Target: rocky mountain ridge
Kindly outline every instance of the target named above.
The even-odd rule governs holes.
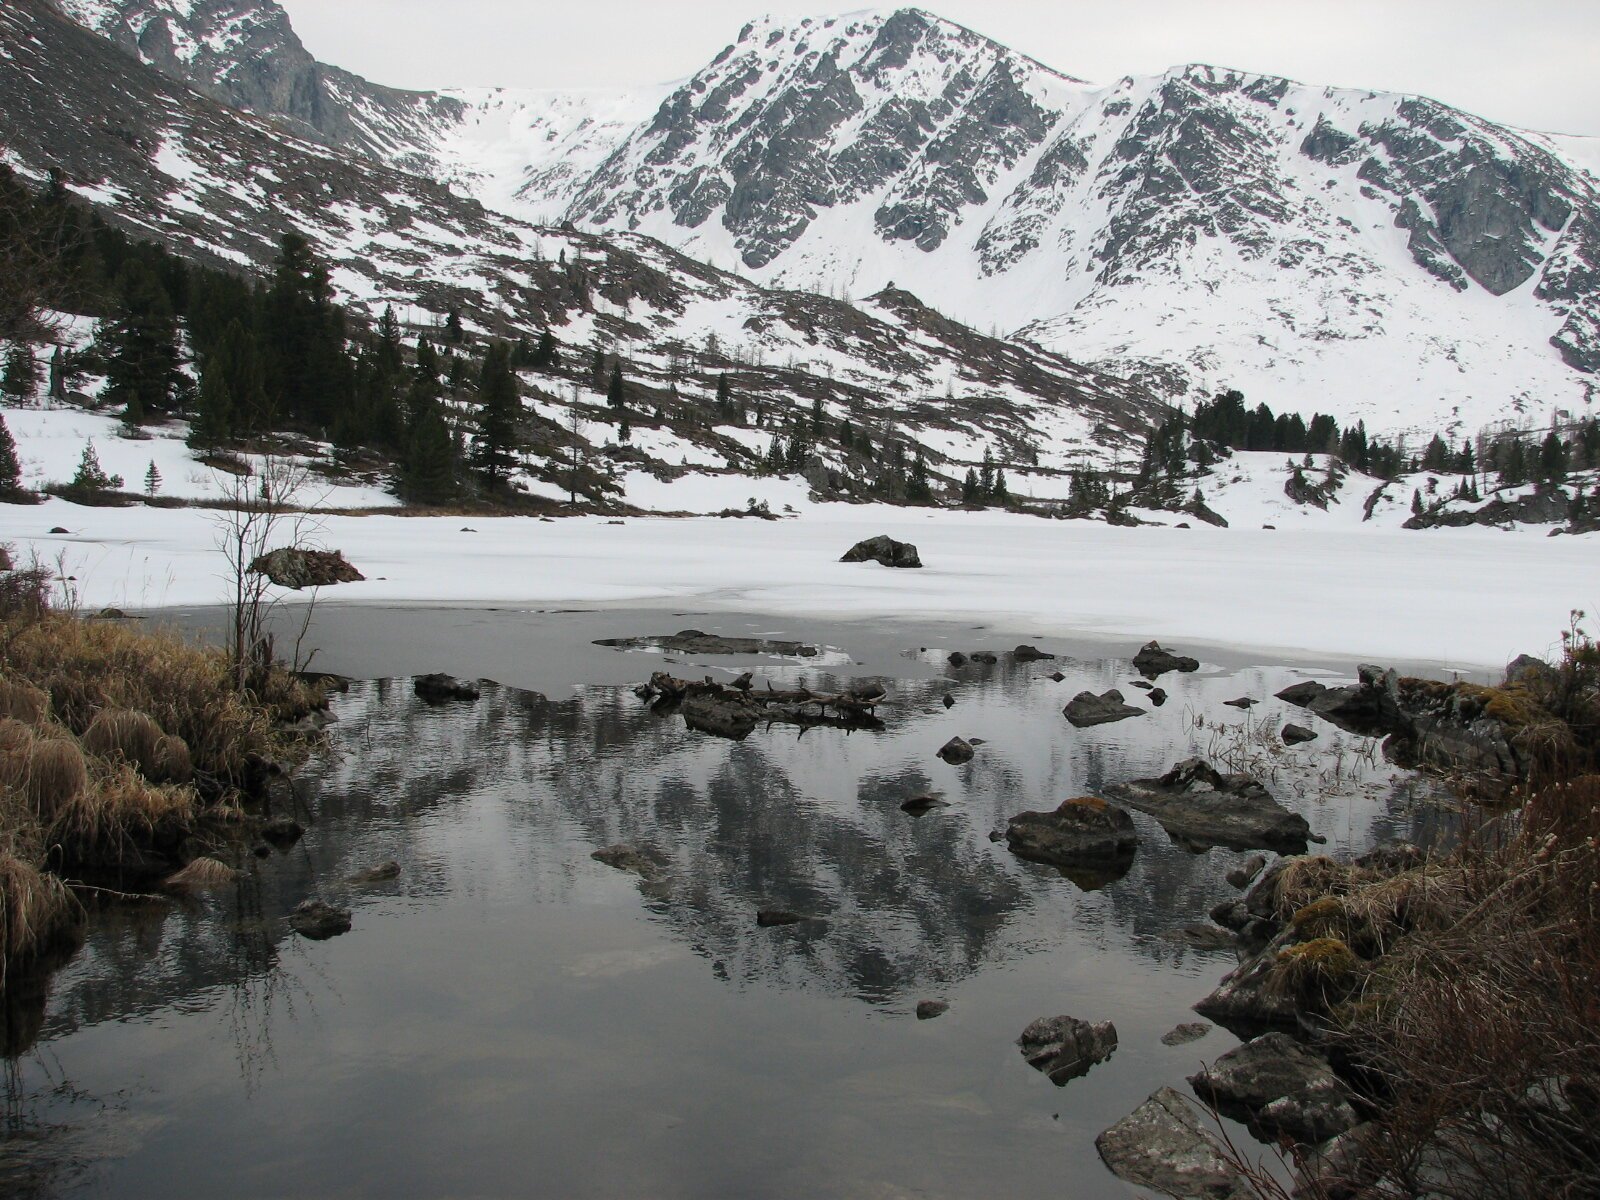
[[[843,296],[872,294],[892,284],[946,313],[1142,380],[1176,400],[1231,385],[1282,408],[1329,411],[1348,423],[1467,436],[1493,421],[1527,425],[1591,411],[1600,356],[1600,185],[1583,141],[1519,132],[1418,97],[1313,87],[1278,78],[1194,65],[1102,86],[1084,83],[920,9],[751,23],[706,67],[677,88],[626,95],[484,91],[421,96],[389,92],[322,67],[323,137],[409,170],[421,170],[514,216],[589,229],[637,231],[773,286]],[[271,0],[60,0],[84,22],[107,30],[184,26],[191,40],[304,71],[308,57]],[[188,77],[204,90],[224,75],[221,52],[189,56]],[[227,40],[240,11],[256,12],[275,38]]]

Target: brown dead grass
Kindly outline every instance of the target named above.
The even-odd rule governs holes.
[[[182,892],[198,892],[228,886],[238,879],[240,872],[213,858],[201,857],[194,860],[181,870],[167,877],[162,883],[164,889]]]
[[[41,689],[17,680],[0,678],[0,717],[16,720],[30,726],[40,724],[49,713],[49,695]]]

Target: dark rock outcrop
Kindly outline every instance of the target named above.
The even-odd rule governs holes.
[[[653,635],[595,640],[593,644],[618,649],[658,650],[689,655],[759,655],[808,658],[817,656],[819,651],[816,646],[796,641],[723,636],[691,629],[668,635]]]
[[[1090,727],[1145,715],[1145,710],[1127,705],[1120,691],[1112,689],[1098,696],[1088,691],[1081,692],[1066,705],[1063,712],[1069,722],[1076,728]]]
[[[480,698],[481,690],[476,682],[461,680],[443,673],[431,673],[415,677],[413,685],[414,693],[428,704],[441,704],[453,701],[473,702]]]
[[[1134,668],[1151,680],[1165,673],[1176,671],[1185,673],[1196,672],[1199,668],[1199,661],[1191,657],[1174,654],[1162,648],[1157,641],[1152,640],[1140,649],[1132,661]]]
[[[915,1014],[918,1020],[927,1020],[936,1018],[949,1010],[949,1004],[942,1000],[931,999],[919,1001],[915,1008]]]
[[[1112,1022],[1091,1023],[1066,1015],[1035,1020],[1021,1033],[1017,1043],[1028,1063],[1048,1076],[1058,1087],[1087,1073],[1095,1065],[1109,1058],[1117,1046],[1117,1033]]]
[[[840,561],[850,563],[873,561],[892,568],[919,568],[923,566],[915,545],[897,541],[884,534],[859,542],[843,555]]]
[[[1200,758],[1183,761],[1159,778],[1136,780],[1104,788],[1106,795],[1155,817],[1175,840],[1195,848],[1217,845],[1238,849],[1260,848],[1303,851],[1311,835],[1306,819],[1278,805],[1264,786],[1247,775],[1222,775]]]
[[[1316,1145],[1354,1126],[1358,1119],[1347,1090],[1326,1061],[1283,1032],[1273,1032],[1262,1035],[1222,1055],[1211,1065],[1188,1079],[1200,1099],[1214,1104],[1226,1114],[1241,1116],[1270,1136],[1285,1135],[1304,1145]]]
[[[953,737],[942,746],[937,753],[942,760],[951,765],[960,765],[971,761],[974,756],[973,746],[965,739],[958,737]]]
[[[1126,812],[1095,797],[1067,799],[1054,812],[1026,811],[1009,818],[1005,834],[1009,849],[1019,857],[1056,866],[1071,867],[1102,865],[1132,858],[1138,846],[1137,832],[1131,818]]]
[[[352,927],[351,910],[336,908],[320,900],[310,899],[300,903],[289,917],[290,927],[302,936],[312,940],[326,940],[349,931]]]
[[[1281,740],[1287,745],[1297,745],[1306,743],[1316,740],[1318,736],[1314,731],[1304,726],[1293,723],[1286,723],[1280,733]]]

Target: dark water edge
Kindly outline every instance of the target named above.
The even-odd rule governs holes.
[[[1412,779],[1381,764],[1369,743],[1323,725],[1310,749],[1279,753],[1271,737],[1291,710],[1266,697],[1306,674],[1349,675],[1354,664],[1259,662],[1207,652],[1202,672],[1160,680],[1173,697],[1150,717],[1074,732],[1058,712],[1075,691],[1128,685],[1132,651],[954,626],[817,623],[657,610],[565,613],[323,607],[316,613],[317,667],[358,676],[437,670],[502,680],[473,706],[429,708],[402,679],[361,682],[337,701],[333,744],[299,774],[311,831],[291,852],[255,861],[235,889],[189,904],[113,908],[97,918],[84,951],[55,977],[35,1041],[9,1061],[0,1190],[50,1196],[1131,1196],[1092,1150],[1098,1130],[1236,1043],[1225,1031],[1174,1049],[1158,1041],[1233,963],[1231,952],[1196,952],[1173,935],[1232,892],[1221,876],[1246,853],[1185,851],[1138,813],[1142,849],[1125,877],[1090,892],[990,841],[1007,816],[1164,767],[1192,752],[1238,756],[1341,854],[1392,836],[1428,840],[1442,819]],[[685,675],[744,670],[823,687],[844,674],[893,679],[882,733],[771,728],[732,744],[652,713],[624,687],[662,666]],[[802,638],[832,647],[823,664],[746,659],[683,662],[589,646],[590,639],[688,628]],[[1114,1058],[1060,1090],[1026,1065],[1012,1042],[1029,1020],[1058,1013],[1115,1021],[1122,1040]],[[312,894],[354,909],[353,932],[323,944],[288,934],[284,914]],[[1057,662],[948,669],[945,650],[1002,649],[1022,640],[1066,656]],[[666,866],[650,884],[592,861],[594,848],[621,840],[649,848]],[[985,739],[973,764],[950,768],[932,754],[952,734]],[[391,857],[403,865],[399,881],[365,889],[345,882],[356,870]],[[757,907],[816,914],[825,925],[757,929]],[[948,804],[915,821],[898,803],[931,790]],[[917,1000],[948,1000],[945,1016],[917,1022]],[[1249,717],[1220,703],[1243,693],[1265,701]],[[165,617],[197,630],[216,612]]]

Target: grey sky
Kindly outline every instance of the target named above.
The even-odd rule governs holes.
[[[983,33],[1070,75],[1096,81],[1159,72],[1172,65],[1194,61],[1282,75],[1305,82],[1426,94],[1498,121],[1535,129],[1600,136],[1600,0],[1140,0],[942,0],[920,6]],[[858,6],[789,0],[561,0],[281,0],[309,49],[320,58],[394,86],[500,85],[534,87],[620,87],[671,80],[693,73],[736,37],[742,22],[763,12],[809,15],[844,11]]]

